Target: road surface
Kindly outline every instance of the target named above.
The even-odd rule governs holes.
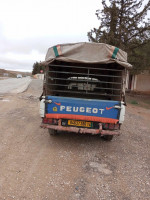
[[[0,148],[0,200],[48,200],[130,200],[149,200],[150,196],[150,128],[149,124],[150,114],[150,110],[138,107],[128,104],[125,122],[122,127],[122,135],[114,137],[111,142],[103,141],[99,136],[85,135],[79,135],[72,133],[59,133],[59,135],[50,137],[47,130],[40,128],[41,120],[39,116],[39,103],[38,98],[41,94],[42,90],[42,82],[39,80],[33,80],[26,92],[15,95],[9,94],[0,97],[0,139],[1,143]]]
[[[23,78],[11,78],[4,80],[0,80],[0,94],[13,93],[20,93],[26,90],[31,81],[31,78],[29,77],[25,77]]]

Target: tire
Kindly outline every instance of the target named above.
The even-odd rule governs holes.
[[[103,134],[102,139],[106,141],[111,141],[113,139],[113,135],[104,135]]]
[[[49,135],[56,135],[57,134],[57,130],[52,129],[48,129]]]

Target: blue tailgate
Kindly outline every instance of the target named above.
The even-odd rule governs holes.
[[[45,111],[46,117],[51,118],[55,118],[60,119],[58,118],[74,119],[78,120],[95,121],[106,123],[116,123],[119,121],[120,111],[120,109],[116,108],[121,105],[121,101],[101,100],[86,99],[76,98],[62,97],[56,96],[46,96],[46,102]]]

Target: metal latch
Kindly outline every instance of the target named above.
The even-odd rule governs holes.
[[[45,103],[52,103],[52,100],[45,100]]]
[[[115,105],[114,108],[119,109],[121,109],[121,106],[117,105]]]

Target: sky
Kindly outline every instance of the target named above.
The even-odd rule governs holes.
[[[95,14],[96,10],[102,7],[100,0],[56,0],[58,1],[52,0],[0,0],[0,68],[5,69],[23,71],[32,71],[33,65],[36,61],[40,62],[45,60],[45,56],[48,49],[51,46],[63,43],[82,42],[88,42],[87,32],[91,30],[94,27],[99,27],[99,22]]]
[[[0,0],[0,68],[5,69],[20,71],[32,71],[33,65],[36,62],[44,61],[46,53],[49,47],[59,44],[64,43],[84,42],[88,42],[87,32],[88,32],[95,27],[98,28],[99,24],[100,23],[95,14],[96,10],[102,8],[101,0],[34,0]],[[145,0],[146,2],[149,0]]]

